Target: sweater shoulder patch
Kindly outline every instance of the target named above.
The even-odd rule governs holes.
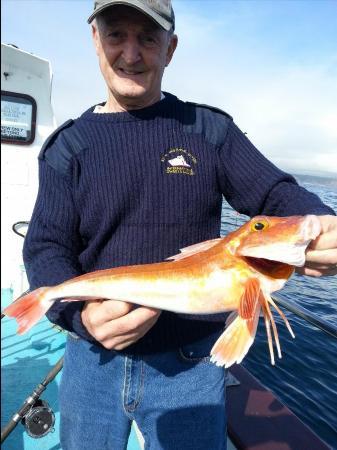
[[[219,108],[209,105],[186,101],[185,103],[188,105],[192,105],[199,108],[204,108],[204,109],[212,111],[216,113],[221,114],[225,116],[232,121],[233,119],[233,117],[223,110]]]
[[[55,130],[46,140],[42,147],[39,155],[39,159],[44,160],[58,172],[64,175],[67,173],[72,157],[76,155],[88,147],[87,146],[83,137],[78,129],[74,120],[70,119]]]
[[[186,118],[184,128],[185,132],[189,133],[202,134],[208,142],[216,146],[222,145],[225,141],[230,124],[233,120],[232,116],[220,109],[212,106],[190,102],[185,102],[186,108]]]

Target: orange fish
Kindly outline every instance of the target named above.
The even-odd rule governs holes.
[[[238,229],[225,237],[206,241],[182,249],[180,253],[161,263],[128,266],[92,272],[75,278],[53,287],[42,287],[20,298],[5,309],[4,314],[17,319],[19,335],[26,332],[43,316],[56,300],[66,301],[87,300],[99,298],[119,300],[184,314],[214,314],[232,311],[227,321],[227,327],[211,350],[212,361],[218,365],[228,367],[235,363],[240,363],[253,343],[261,310],[263,314],[267,332],[271,363],[274,364],[272,329],[279,358],[281,354],[276,326],[270,308],[270,304],[279,312],[290,332],[294,336],[287,319],[275,304],[270,295],[274,291],[281,289],[294,270],[294,266],[303,266],[305,261],[305,251],[309,243],[321,233],[320,221],[315,215],[306,216],[278,217],[256,216]]]

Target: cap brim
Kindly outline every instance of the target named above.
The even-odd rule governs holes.
[[[95,10],[88,19],[87,21],[89,24],[102,12],[108,8],[117,5],[124,5],[136,8],[143,13],[153,20],[161,27],[168,32],[172,28],[173,24],[171,21],[167,20],[138,0],[119,0],[117,1],[113,1],[104,5],[103,5]]]

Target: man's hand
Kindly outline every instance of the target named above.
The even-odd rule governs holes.
[[[297,268],[295,272],[305,275],[316,277],[331,275],[337,275],[337,216],[327,215],[324,216],[317,216],[320,220],[322,229],[321,233],[315,240],[310,243],[306,253],[306,261],[304,267]]]
[[[144,307],[135,307],[134,305],[124,302],[112,300],[96,300],[87,302],[84,307],[81,314],[82,321],[89,333],[107,349],[121,350],[137,341],[146,334],[149,329],[155,324],[159,317],[161,311],[155,309]]]

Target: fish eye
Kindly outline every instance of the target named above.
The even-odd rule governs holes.
[[[251,227],[252,231],[261,231],[267,228],[268,228],[269,225],[267,221],[261,220],[260,221],[253,223]]]
[[[258,222],[254,224],[254,229],[258,231],[264,229],[265,227],[265,225],[263,224],[264,223]]]

